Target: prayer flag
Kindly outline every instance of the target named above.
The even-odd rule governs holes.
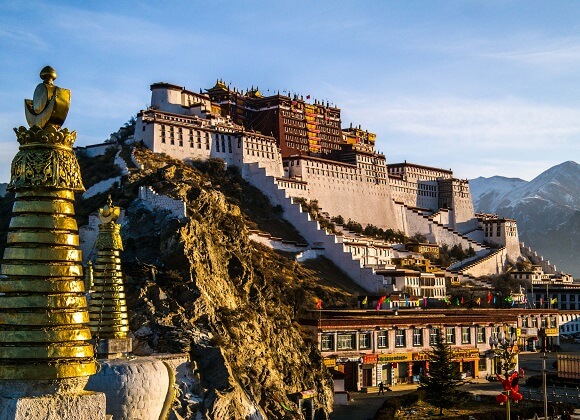
[[[552,298],[550,302],[552,305],[556,303],[557,303],[557,298]]]
[[[365,296],[361,303],[363,304],[361,305],[367,305],[368,301],[367,296]]]
[[[316,304],[316,308],[320,310],[321,308],[322,310],[322,300],[319,298],[317,298]]]
[[[492,296],[490,292],[488,290],[487,298],[487,302],[488,304],[491,303],[492,299]]]

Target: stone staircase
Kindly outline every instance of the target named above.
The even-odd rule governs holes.
[[[482,250],[489,250],[489,247],[474,240],[465,235],[458,232],[452,228],[444,225],[431,218],[433,214],[427,210],[408,206],[400,201],[394,203],[404,208],[407,218],[408,234],[413,235],[412,227],[417,227],[416,231],[421,232],[429,232],[426,236],[430,241],[440,244],[445,243],[449,245],[461,245],[465,249],[472,247],[476,252]]]
[[[268,196],[274,205],[280,205],[284,211],[284,216],[308,242],[311,248],[319,250],[356,283],[368,291],[373,292],[383,291],[386,287],[383,276],[376,273],[374,267],[364,267],[360,259],[355,258],[350,252],[346,251],[342,241],[342,237],[330,233],[320,227],[318,221],[312,219],[308,212],[303,212],[301,205],[288,196],[286,191],[279,187],[275,177],[267,174],[265,169],[256,163],[243,164],[242,173],[244,179],[261,190],[264,194]]]
[[[525,246],[524,242],[520,242],[520,250],[521,254],[529,259],[533,264],[537,265],[541,265],[544,273],[549,274],[554,274],[559,273],[555,265],[551,264],[549,260],[545,260],[543,256],[538,255],[536,251],[534,251],[529,247]]]
[[[377,267],[363,265],[362,261],[347,251],[343,243],[343,237],[332,234],[321,228],[318,221],[312,219],[309,213],[303,211],[300,203],[294,201],[288,194],[285,189],[278,186],[277,178],[267,174],[265,169],[257,163],[249,163],[243,165],[242,172],[244,179],[258,188],[269,197],[274,205],[280,205],[284,211],[284,216],[300,233],[308,242],[311,248],[320,251],[355,282],[370,292],[374,292],[392,287],[385,284],[383,276],[377,273]],[[427,238],[433,242],[441,244],[445,243],[451,246],[460,244],[465,249],[472,248],[476,251],[477,255],[474,259],[463,262],[447,271],[456,275],[465,282],[469,281],[476,286],[486,288],[493,287],[490,283],[476,279],[478,275],[498,273],[498,264],[494,268],[493,264],[499,256],[503,265],[505,258],[505,249],[494,250],[436,221],[430,219],[431,214],[428,210],[406,206],[402,203],[395,202],[405,209],[407,219],[421,233],[428,232]],[[476,273],[488,270],[489,272]]]
[[[493,288],[493,284],[490,282],[477,278],[485,274],[498,274],[502,272],[505,264],[507,255],[505,247],[500,248],[492,251],[484,256],[461,264],[457,266],[452,265],[445,271],[458,276],[461,284],[470,283],[476,286],[486,288]]]

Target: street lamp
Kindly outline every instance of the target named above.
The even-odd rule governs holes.
[[[497,366],[501,374],[503,370],[503,376],[499,375],[496,369],[495,375],[502,384],[504,389],[501,394],[496,396],[496,401],[501,404],[506,404],[506,419],[510,420],[511,411],[510,404],[510,399],[516,402],[521,400],[523,396],[519,393],[518,374],[515,370],[511,375],[510,371],[514,370],[517,363],[515,359],[519,351],[517,347],[517,334],[506,334],[501,330],[497,335],[490,337],[489,343],[494,353],[494,359],[499,359]]]

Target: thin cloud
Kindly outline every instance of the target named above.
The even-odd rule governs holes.
[[[580,109],[557,106],[539,105],[519,100],[512,99],[489,101],[454,98],[442,98],[406,97],[386,101],[379,98],[368,100],[364,103],[353,104],[349,107],[355,120],[365,120],[371,131],[385,130],[391,132],[453,142],[458,140],[484,142],[478,147],[495,148],[500,147],[516,148],[521,147],[544,148],[548,139],[553,145],[555,141],[560,144],[572,143],[572,139],[580,136]],[[510,140],[508,144],[504,142]]]
[[[13,44],[20,45],[24,45],[31,46],[35,47],[39,49],[44,49],[47,47],[47,43],[38,36],[32,32],[28,31],[16,30],[18,29],[0,29],[0,39],[2,39]]]
[[[543,39],[539,38],[527,39],[518,43],[520,45],[514,45],[510,48],[502,48],[490,49],[479,54],[482,58],[491,58],[504,60],[508,60],[525,64],[548,65],[553,68],[554,66],[566,64],[580,64],[580,38],[574,37]]]

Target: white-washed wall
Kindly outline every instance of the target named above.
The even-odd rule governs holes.
[[[387,179],[367,177],[360,169],[355,166],[341,163],[306,159],[300,159],[300,165],[291,165],[287,167],[289,177],[295,177],[307,182],[311,200],[317,200],[320,208],[332,216],[340,215],[345,219],[352,219],[364,225],[371,224],[384,228],[401,229],[395,214],[394,204],[391,198],[390,187]]]
[[[139,189],[139,199],[150,203],[153,208],[156,209],[169,210],[176,218],[182,218],[186,216],[186,203],[181,200],[177,200],[167,196],[156,193],[151,186],[141,186]]]
[[[460,270],[464,273],[476,277],[493,274],[498,274],[502,273],[507,263],[507,252],[505,248],[501,248],[501,249],[494,251],[490,254],[472,265]]]

